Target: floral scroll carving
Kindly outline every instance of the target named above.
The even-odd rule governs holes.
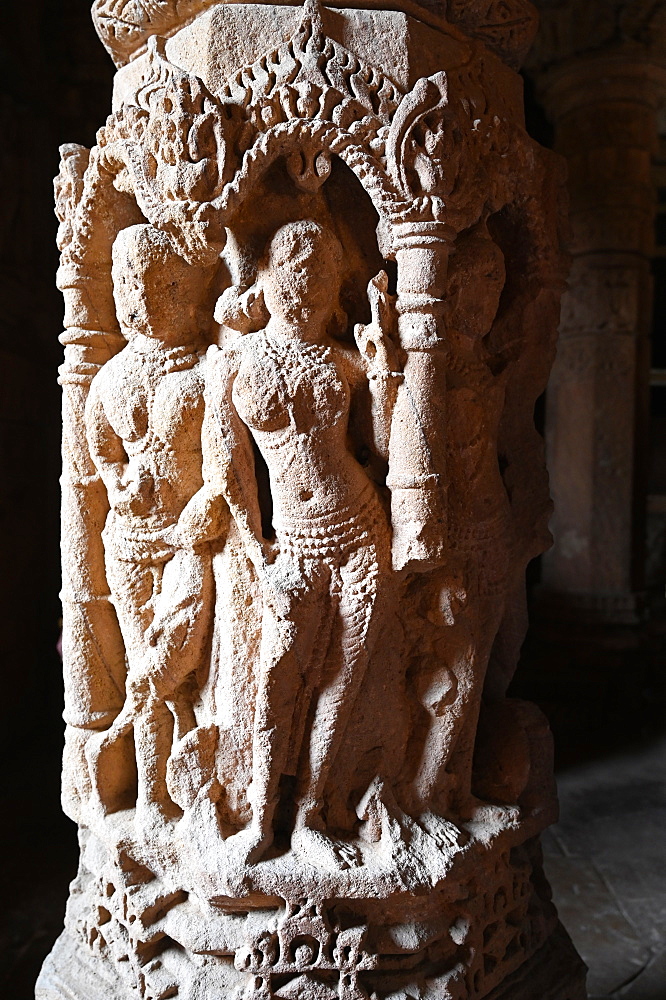
[[[298,28],[217,87],[169,60],[164,38],[152,37],[133,91],[101,127],[95,148],[64,147],[56,186],[62,287],[66,302],[64,509],[66,723],[64,805],[81,828],[82,858],[63,937],[43,973],[38,995],[84,996],[64,955],[88,955],[90,976],[114,979],[118,997],[241,995],[250,998],[484,997],[550,941],[558,923],[540,869],[536,837],[554,814],[547,727],[535,708],[505,698],[520,642],[524,565],[547,544],[548,495],[529,409],[548,378],[562,268],[555,204],[562,184],[557,162],[529,141],[506,100],[491,95],[485,52],[467,40],[445,68],[404,87],[324,30],[319,6],[307,3]],[[155,24],[183,13],[175,3],[154,10]],[[105,1],[96,12],[122,19],[129,10]]]

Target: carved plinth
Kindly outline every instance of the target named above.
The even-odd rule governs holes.
[[[81,865],[69,899],[65,930],[39,976],[37,1000],[248,998],[472,1000],[527,997],[525,982],[560,978],[552,1000],[582,1000],[583,968],[559,926],[540,861],[539,834],[556,816],[549,727],[534,706],[505,698],[525,629],[525,564],[548,545],[549,500],[541,447],[531,416],[552,362],[563,263],[559,247],[560,165],[524,133],[516,62],[534,27],[530,5],[450,4],[449,19],[408,2],[397,10],[174,2],[158,10],[100,0],[94,8],[100,32],[118,64],[114,109],[92,150],[65,146],[57,190],[66,316],[63,551],[66,699],[63,804],[80,829]]]

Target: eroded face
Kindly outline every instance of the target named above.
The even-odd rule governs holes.
[[[452,260],[448,297],[450,314],[454,325],[459,333],[471,339],[483,338],[490,330],[497,313],[506,278],[504,258],[500,249],[488,236],[471,239]]]
[[[340,282],[339,265],[332,238],[322,230],[302,230],[285,228],[275,236],[271,246],[268,262],[262,274],[262,285],[265,303],[272,316],[294,323],[327,317],[335,307]]]
[[[174,252],[165,253],[163,247],[151,252],[151,245],[144,240],[125,237],[121,235],[114,246],[112,275],[117,317],[124,335],[129,339],[139,333],[170,345],[177,345],[189,342],[197,336],[197,299],[200,284],[195,270]]]

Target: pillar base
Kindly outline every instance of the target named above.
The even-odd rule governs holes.
[[[58,940],[43,966],[36,988],[36,1000],[115,1000],[129,1000],[136,993],[129,989],[114,962],[81,946],[66,930]],[[494,989],[477,1000],[586,1000],[587,992],[585,983],[587,968],[578,955],[565,929],[559,922],[546,942],[535,954]],[[153,1000],[163,1000],[172,995],[167,989],[162,992],[145,994]],[[209,994],[223,1000],[230,1000],[236,993],[232,990]],[[442,991],[440,1000],[459,995]],[[298,1000],[309,1000],[308,994],[303,991]],[[475,994],[467,994],[470,1000]]]
[[[484,999],[485,1000],[586,1000],[587,996],[586,981],[587,967],[578,954],[569,936],[563,926],[559,924],[543,946],[537,953]]]
[[[553,817],[554,801],[540,801],[531,808],[480,806],[473,819],[459,826],[427,812],[416,823],[396,809],[383,812],[381,839],[363,847],[365,864],[327,875],[310,868],[297,875],[293,851],[255,865],[239,893],[232,897],[222,884],[205,898],[195,891],[173,890],[173,879],[152,876],[143,865],[129,859],[127,836],[113,849],[91,830],[82,831],[82,858],[78,876],[72,884],[64,932],[44,964],[36,989],[36,1000],[205,1000],[441,1000],[584,1000],[584,966],[560,926],[542,866],[538,833]],[[282,896],[270,891],[271,873],[278,868],[293,875],[280,881]],[[567,985],[563,991],[549,992],[553,983]],[[186,884],[185,872],[179,872],[178,884]]]

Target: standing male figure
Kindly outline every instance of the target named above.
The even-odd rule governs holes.
[[[146,832],[179,813],[167,791],[166,770],[174,735],[181,736],[196,724],[191,701],[182,685],[202,666],[212,607],[212,573],[208,541],[221,532],[221,501],[209,501],[202,487],[201,429],[204,407],[202,314],[211,274],[189,264],[174,251],[166,235],[147,224],[122,229],[114,244],[112,273],[117,316],[128,345],[94,377],[86,408],[86,430],[92,459],[107,489],[110,508],[103,534],[107,577],[125,644],[128,668],[125,706],[110,728],[89,744],[87,755],[103,806],[105,789],[100,784],[99,754],[133,728],[138,777],[137,827]]]

